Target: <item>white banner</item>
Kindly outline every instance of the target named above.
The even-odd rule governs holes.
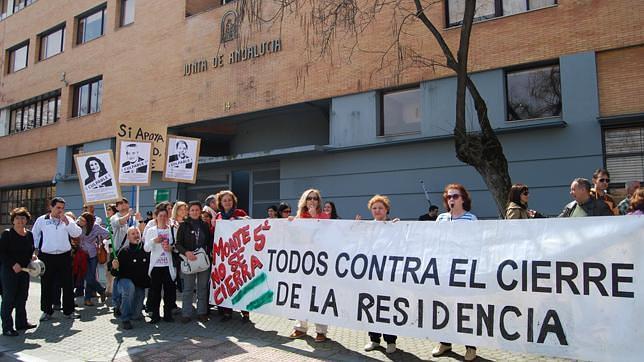
[[[216,226],[211,297],[213,303],[229,307],[355,329],[424,338],[461,344],[490,347],[537,354],[589,360],[640,360],[644,354],[644,330],[642,326],[644,311],[644,216],[559,219],[483,221],[467,223],[392,222],[286,219],[218,221]]]

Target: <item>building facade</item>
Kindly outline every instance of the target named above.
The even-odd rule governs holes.
[[[472,193],[474,213],[485,218],[497,217],[496,205],[477,171],[455,159],[453,137],[456,79],[443,67],[407,63],[411,57],[388,51],[395,40],[421,58],[441,60],[439,46],[420,22],[410,22],[401,36],[391,39],[403,9],[384,9],[355,36],[350,26],[339,24],[324,53],[321,40],[329,29],[317,27],[307,20],[320,10],[304,0],[301,7],[282,9],[273,1],[151,0],[1,0],[0,29],[3,70],[0,79],[0,224],[7,224],[10,208],[24,204],[37,213],[46,210],[47,200],[55,194],[67,198],[71,211],[80,211],[82,199],[73,161],[73,154],[115,148],[117,129],[122,122],[154,123],[168,128],[168,133],[199,138],[203,141],[196,184],[163,183],[159,172],[153,172],[152,185],[141,188],[141,211],[151,210],[155,193],[169,192],[171,199],[197,200],[222,189],[231,188],[254,217],[264,217],[267,206],[287,200],[294,207],[301,192],[310,187],[320,189],[324,198],[335,202],[342,217],[353,218],[357,212],[367,216],[366,202],[376,192],[392,198],[392,216],[413,220],[428,208],[419,180],[429,188],[431,201],[438,204],[443,186],[459,181]],[[470,65],[473,79],[487,103],[490,119],[502,142],[513,182],[531,186],[531,208],[554,215],[569,201],[568,188],[573,177],[590,177],[596,167],[610,170],[612,192],[622,195],[625,181],[644,180],[644,61],[644,2],[637,0],[596,1],[550,0],[480,0],[471,40]],[[463,0],[444,0],[428,8],[427,13],[450,45],[458,45]],[[468,125],[477,130],[472,104],[468,104]],[[123,196],[133,199],[132,188],[123,186]]]

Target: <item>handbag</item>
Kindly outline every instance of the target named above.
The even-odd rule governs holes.
[[[101,245],[100,241],[96,240],[98,241],[97,248],[97,260],[98,264],[105,264],[108,260],[108,254],[106,249]]]
[[[198,248],[192,252],[196,258],[195,260],[190,260],[184,255],[180,255],[182,260],[180,265],[181,269],[181,273],[186,274],[193,274],[201,272],[210,269],[210,261],[208,255],[203,248]]]

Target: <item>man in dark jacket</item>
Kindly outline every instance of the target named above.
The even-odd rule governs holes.
[[[150,280],[148,275],[149,259],[149,254],[143,250],[143,244],[140,243],[141,237],[140,231],[135,227],[130,227],[127,232],[127,237],[128,243],[121,248],[116,259],[112,261],[112,273],[118,280],[117,286],[121,295],[121,305],[116,307],[120,313],[120,318],[122,322],[122,327],[127,330],[132,329],[131,319],[143,319],[142,314],[143,302],[145,295],[145,288],[150,287]]]
[[[575,217],[598,216],[612,216],[613,214],[607,204],[602,200],[593,198],[590,193],[592,185],[589,180],[582,178],[576,178],[572,183],[570,189],[570,193],[574,200],[566,205],[559,217]]]

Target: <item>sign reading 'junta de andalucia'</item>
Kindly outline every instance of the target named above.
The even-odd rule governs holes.
[[[188,76],[199,73],[205,72],[211,69],[216,69],[224,67],[225,64],[235,64],[281,51],[282,47],[280,38],[237,49],[232,51],[228,55],[220,54],[216,55],[209,60],[205,59],[201,59],[190,63],[184,64],[184,76]]]

